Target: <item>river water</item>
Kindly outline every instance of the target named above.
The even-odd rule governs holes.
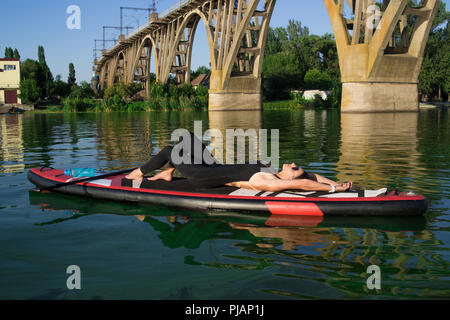
[[[342,115],[335,111],[269,110],[262,112],[199,112],[47,114],[0,115],[0,299],[331,299],[385,299],[450,298],[450,199],[450,118],[447,109],[432,109],[414,113]],[[424,217],[380,218],[337,217],[314,221],[298,219],[281,221],[242,215],[211,216],[148,206],[92,200],[55,194],[39,194],[28,191],[33,187],[26,177],[28,169],[39,166],[51,166],[58,168],[92,167],[104,172],[139,166],[169,142],[171,132],[178,128],[192,129],[195,120],[202,121],[203,130],[212,128],[279,129],[280,163],[293,162],[309,170],[340,181],[352,179],[359,188],[376,189],[383,187],[412,191],[425,195],[429,201],[429,209]],[[81,290],[68,290],[66,268],[75,264],[81,269]],[[381,273],[381,289],[368,289],[369,265],[379,265]]]

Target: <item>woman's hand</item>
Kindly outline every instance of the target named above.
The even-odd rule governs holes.
[[[353,184],[353,182],[351,181],[348,182],[339,184],[335,186],[337,192],[343,192],[348,190],[352,188]]]

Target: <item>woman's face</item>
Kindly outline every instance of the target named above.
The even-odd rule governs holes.
[[[292,180],[297,178],[301,176],[304,172],[305,171],[301,168],[297,167],[298,166],[294,163],[290,163],[292,164],[284,164],[283,166],[282,173],[286,180]]]

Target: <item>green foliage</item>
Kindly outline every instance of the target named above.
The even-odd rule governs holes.
[[[70,63],[69,66],[69,72],[68,81],[67,81],[69,86],[72,87],[76,82],[76,77],[75,68],[73,63]]]
[[[179,87],[177,88],[179,92],[179,96],[190,97],[194,96],[196,94],[196,90],[190,85],[185,83]]]
[[[68,83],[65,82],[61,80],[61,76],[59,75],[57,75],[54,82],[53,87],[53,94],[59,97],[66,97],[70,94],[71,90],[71,88]]]
[[[297,87],[302,81],[304,75],[302,69],[296,56],[290,53],[280,52],[266,57],[263,66],[263,93],[266,100],[282,100],[289,97],[289,92]]]
[[[450,12],[446,11],[445,7],[445,3],[441,2],[438,9],[424,54],[424,58],[422,68],[419,77],[419,91],[422,96],[422,99],[430,101],[437,99],[447,101],[450,88],[450,73],[447,71],[450,70],[450,49],[449,28],[448,21],[450,17]]]
[[[42,89],[42,94],[41,98],[46,98],[50,96],[53,92],[53,80],[54,82],[53,76],[46,62],[44,49],[42,46],[38,46],[38,62],[40,66],[42,74],[42,81],[41,85]]]
[[[191,71],[191,81],[199,76],[199,75],[204,74],[211,74],[211,69],[205,66],[199,66],[195,71]]]
[[[9,59],[14,58],[14,52],[12,48],[8,47],[6,47],[5,50],[4,58]]]
[[[196,91],[196,96],[204,98],[205,96],[208,100],[209,94],[209,89],[207,87],[200,85],[199,85],[195,91]]]
[[[304,88],[307,90],[328,90],[331,88],[332,84],[330,77],[328,74],[317,69],[310,69],[306,74],[304,78]]]
[[[152,99],[160,97],[166,97],[164,85],[162,84],[158,81],[155,82],[150,84],[150,99]]]
[[[21,80],[20,84],[21,98],[28,103],[35,103],[43,98],[45,94],[43,86],[44,80],[44,73],[41,65],[35,60],[27,59],[21,65]]]
[[[70,94],[66,97],[61,100],[63,111],[68,112],[80,112],[92,110],[101,110],[100,104],[93,99],[95,95],[93,90],[90,85],[86,82],[82,82],[80,86],[76,85],[76,84],[71,87]]]
[[[342,97],[342,84],[339,80],[334,80],[333,82],[332,80],[332,85],[330,94],[328,98],[329,103],[329,107],[334,108],[339,108],[341,103]]]
[[[38,60],[40,64],[46,64],[45,53],[43,46],[38,46]]]
[[[89,110],[95,109],[97,106],[96,102],[92,99],[88,98],[77,97],[73,97],[69,96],[70,97],[63,98],[62,101],[63,111],[68,112],[81,112]]]
[[[18,48],[14,49],[13,58],[18,59],[20,59],[20,55],[18,50],[16,49]]]
[[[200,87],[196,90],[188,84],[184,84],[179,87],[172,83],[164,85],[158,82],[154,82],[150,84],[150,96],[148,100],[142,101],[134,101],[133,97],[137,92],[141,90],[140,86],[135,84],[125,84],[121,83],[116,86],[108,88],[104,91],[102,103],[93,107],[92,110],[97,111],[148,111],[171,110],[202,110],[208,107],[208,88]],[[70,110],[69,106],[67,109]]]
[[[16,47],[13,51],[13,49],[9,47],[6,47],[5,50],[4,58],[11,59],[20,59],[20,55],[18,50],[17,49]]]
[[[41,95],[41,91],[35,79],[33,78],[25,78],[20,81],[20,92],[19,96],[25,104],[26,103],[33,103],[39,100]]]
[[[320,75],[319,88],[330,89],[332,81],[340,79],[339,61],[335,41],[332,35],[326,34],[322,36],[310,35],[308,28],[303,26],[299,21],[290,20],[286,28],[278,27],[274,29],[270,28],[266,45],[266,55],[263,66],[263,92],[265,100],[274,100],[289,99],[289,91],[305,88],[304,80],[308,71],[314,69],[320,72],[315,74]],[[312,83],[316,86],[316,82],[309,78],[308,87]]]
[[[323,98],[319,95],[317,93],[313,99],[305,99],[302,95],[298,94],[294,94],[293,97],[292,101],[291,106],[301,106],[305,108],[322,109],[326,109],[331,107],[328,98],[327,100],[321,99]]]

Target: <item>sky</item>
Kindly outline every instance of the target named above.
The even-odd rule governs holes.
[[[7,8],[3,8],[0,23],[0,57],[3,57],[5,47],[18,48],[22,61],[29,58],[37,60],[37,49],[40,44],[45,48],[46,61],[54,76],[61,75],[63,80],[67,80],[69,63],[74,63],[76,71],[77,82],[90,81],[92,75],[94,40],[103,38],[103,26],[120,26],[120,7],[127,7],[146,8],[150,7],[153,0],[18,0],[8,2]],[[303,26],[307,26],[312,34],[322,35],[326,33],[332,33],[331,26],[323,0],[278,0],[271,21],[271,27],[286,27],[290,19],[299,20]],[[195,36],[191,70],[203,65],[208,66],[210,61],[208,44],[203,23],[200,23]],[[124,25],[134,27],[145,22],[147,13],[143,11],[124,10]],[[66,23],[71,14],[67,13],[67,8],[72,5],[80,7],[81,21],[80,29],[69,29]],[[156,5],[158,13],[177,3],[177,0],[158,0]],[[108,28],[105,37],[109,39],[118,37],[119,32]],[[447,5],[450,0],[443,0]]]

